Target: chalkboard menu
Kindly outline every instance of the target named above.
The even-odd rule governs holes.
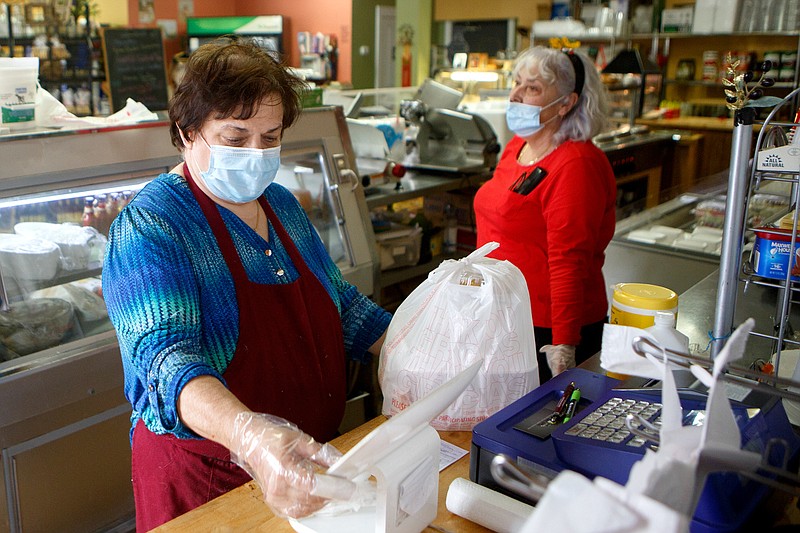
[[[102,40],[105,63],[106,78],[113,113],[125,107],[128,98],[140,102],[152,111],[165,110],[168,105],[167,78],[166,74],[161,29],[104,28],[102,32]]]

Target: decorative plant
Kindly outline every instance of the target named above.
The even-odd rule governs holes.
[[[775,82],[774,78],[767,76],[772,67],[771,61],[766,60],[757,66],[762,71],[759,79],[753,84],[754,73],[750,71],[737,71],[740,60],[733,60],[729,53],[726,58],[727,68],[727,76],[722,79],[723,86],[725,86],[726,106],[730,109],[735,111],[747,107],[771,107],[781,102],[780,98],[769,96],[764,96],[763,89],[773,86]]]
[[[72,0],[72,4],[70,10],[73,19],[77,21],[81,17],[85,16],[87,7],[88,5],[90,17],[94,18],[99,12],[99,7],[97,3],[90,0]]]

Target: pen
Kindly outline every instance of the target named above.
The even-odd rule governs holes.
[[[565,423],[571,419],[574,415],[578,404],[581,397],[581,393],[579,388],[575,388],[572,393],[569,401],[566,413],[564,417],[563,422]]]
[[[557,404],[554,412],[551,416],[548,422],[552,424],[557,424],[564,415],[570,398],[575,387],[575,382],[571,382],[566,386],[562,395]]]

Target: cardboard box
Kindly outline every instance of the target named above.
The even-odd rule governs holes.
[[[711,33],[713,30],[714,20],[716,15],[717,5],[717,0],[696,0],[693,17],[692,28],[692,33]]]
[[[662,12],[661,31],[665,33],[674,33],[689,32],[692,28],[694,9],[692,6],[672,9],[664,9]]]
[[[380,266],[381,270],[386,270],[408,266],[414,266],[419,262],[421,249],[422,231],[419,227],[396,229],[387,232],[376,234],[376,239],[380,261]]]
[[[696,0],[692,26],[692,32],[700,34],[717,33],[729,33],[735,31],[738,18],[740,0]]]
[[[716,7],[713,28],[714,33],[728,33],[736,31],[737,23],[741,5],[741,0],[716,0]]]

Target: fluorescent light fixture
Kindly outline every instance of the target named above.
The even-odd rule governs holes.
[[[494,72],[476,71],[453,71],[450,75],[450,80],[457,81],[494,82],[498,81],[499,77],[498,73]]]

